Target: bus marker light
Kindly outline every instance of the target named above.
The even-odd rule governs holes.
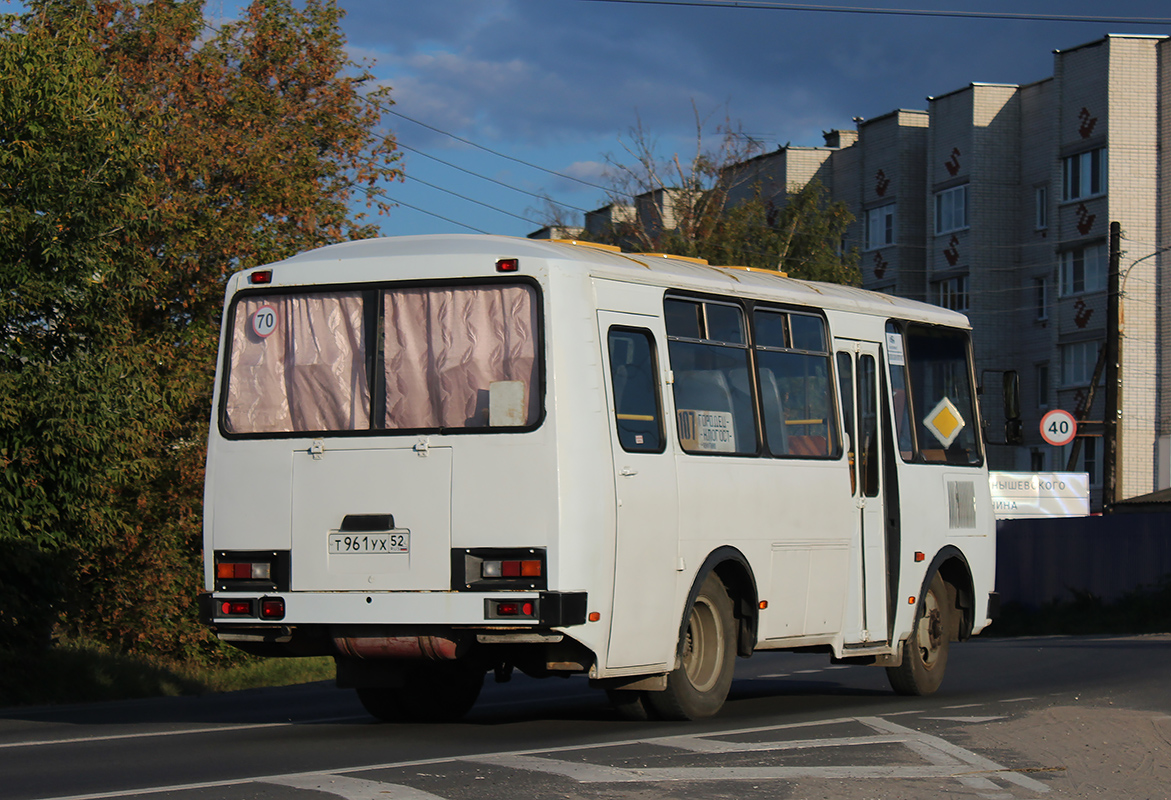
[[[764,610],[768,608],[768,600],[762,600],[758,602],[758,607],[760,610]]]
[[[504,258],[496,260],[496,272],[517,272],[519,269],[519,260],[516,258]]]
[[[492,599],[486,601],[486,619],[512,618],[525,619],[538,619],[537,603],[533,600],[496,600]]]
[[[285,604],[283,598],[274,598],[266,597],[261,599],[260,604],[260,618],[277,620],[285,618]]]
[[[600,620],[601,616],[599,612],[590,612],[588,616],[589,622],[597,622]]]
[[[916,597],[912,596],[908,598],[908,604],[910,605],[914,605],[916,601]]]
[[[925,553],[919,551],[915,551],[914,556],[914,561],[917,563],[925,561]]]
[[[224,616],[252,616],[252,601],[248,600],[226,600],[221,603],[221,614]]]
[[[272,280],[272,270],[258,270],[250,274],[248,279],[250,284],[256,285],[259,284],[269,284]]]

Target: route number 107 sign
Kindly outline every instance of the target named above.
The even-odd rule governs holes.
[[[1072,414],[1064,410],[1056,409],[1048,412],[1042,417],[1040,424],[1040,433],[1045,442],[1054,446],[1061,446],[1072,442],[1076,435],[1077,429],[1077,423]]]

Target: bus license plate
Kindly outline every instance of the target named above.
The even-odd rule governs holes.
[[[330,554],[344,554],[367,555],[409,553],[409,532],[385,532],[383,533],[330,533],[328,545]]]

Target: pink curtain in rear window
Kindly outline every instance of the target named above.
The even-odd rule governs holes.
[[[525,285],[508,286],[397,290],[385,293],[384,352],[386,396],[386,428],[488,427],[488,397],[490,384],[497,381],[522,381],[525,386],[525,425],[536,423],[538,408],[536,381],[536,321],[535,292]]]
[[[364,356],[365,352],[362,299],[358,292],[248,298],[236,305],[226,406],[226,427],[234,433],[368,429],[370,400]],[[266,331],[265,325],[254,325],[257,313],[268,307],[276,312],[275,327],[264,337],[257,330]]]

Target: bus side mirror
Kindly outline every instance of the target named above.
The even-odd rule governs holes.
[[[1005,425],[1005,442],[1009,445],[1019,445],[1023,443],[1023,426],[1020,414],[1019,373],[1015,370],[1008,370],[1003,373],[1003,394]]]

